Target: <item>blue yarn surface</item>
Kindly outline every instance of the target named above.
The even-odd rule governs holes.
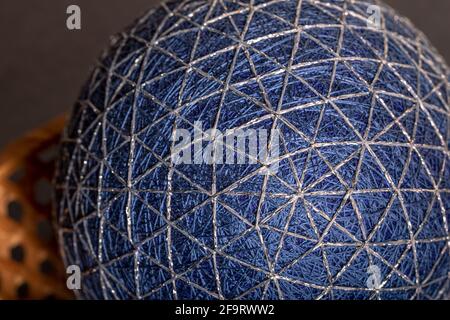
[[[66,130],[57,172],[55,194],[59,238],[66,265],[80,265],[83,275],[79,297],[89,299],[440,299],[448,295],[450,267],[449,242],[450,197],[448,68],[421,33],[387,7],[382,6],[381,28],[367,26],[369,1],[258,1],[191,1],[171,1],[151,11],[114,39],[111,48],[103,55],[82,92]],[[281,132],[279,171],[272,175],[260,175],[261,164],[171,165],[169,161],[173,127],[193,130],[193,122],[201,120],[205,128],[227,129],[250,126],[269,129],[273,126]],[[369,266],[376,266],[380,272],[379,290],[368,288]]]

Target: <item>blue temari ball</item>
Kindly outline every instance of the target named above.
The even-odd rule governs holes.
[[[81,94],[65,131],[56,179],[55,201],[59,239],[66,265],[79,265],[82,276],[79,298],[94,299],[442,299],[448,296],[450,285],[450,152],[449,68],[423,35],[389,8],[367,1],[317,0],[286,0],[200,1],[169,1],[150,11],[112,41],[111,47],[101,58]]]

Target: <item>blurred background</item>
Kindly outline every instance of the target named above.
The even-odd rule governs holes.
[[[79,93],[80,88],[87,78],[91,66],[109,41],[110,35],[117,33],[148,9],[157,5],[161,0],[43,0],[39,1],[19,0],[1,0],[0,6],[0,148],[10,141],[33,128],[41,125],[54,117],[70,110]],[[445,59],[450,63],[450,20],[448,16],[450,12],[450,0],[384,0],[401,14],[407,17],[426,34]],[[82,30],[70,31],[66,28],[66,9],[71,3],[81,7]]]

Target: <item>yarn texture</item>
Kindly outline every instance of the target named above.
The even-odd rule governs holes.
[[[112,40],[111,47],[102,55],[75,107],[64,134],[55,182],[55,206],[59,240],[66,265],[78,265],[82,272],[82,286],[78,297],[88,299],[445,299],[450,289],[450,208],[449,69],[424,36],[390,8],[374,1],[294,0],[193,1],[169,1],[153,9]],[[175,163],[171,160],[174,133],[181,128],[193,133],[196,122],[205,129],[277,129],[280,134],[276,172],[260,174],[268,166],[262,162],[237,164]],[[380,9],[380,26],[369,22],[374,4]]]

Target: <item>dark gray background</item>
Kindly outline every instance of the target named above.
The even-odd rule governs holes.
[[[81,86],[86,79],[90,67],[108,41],[110,35],[118,32],[149,8],[155,6],[160,0],[42,0],[38,1],[20,0],[1,0],[0,5],[0,147],[29,129],[41,125],[53,117],[70,110],[78,95]],[[412,20],[415,25],[423,31],[446,59],[450,62],[450,43],[448,34],[450,30],[450,0],[384,0],[390,5]],[[69,31],[66,27],[66,9],[71,4],[80,5],[82,12],[82,31]]]

